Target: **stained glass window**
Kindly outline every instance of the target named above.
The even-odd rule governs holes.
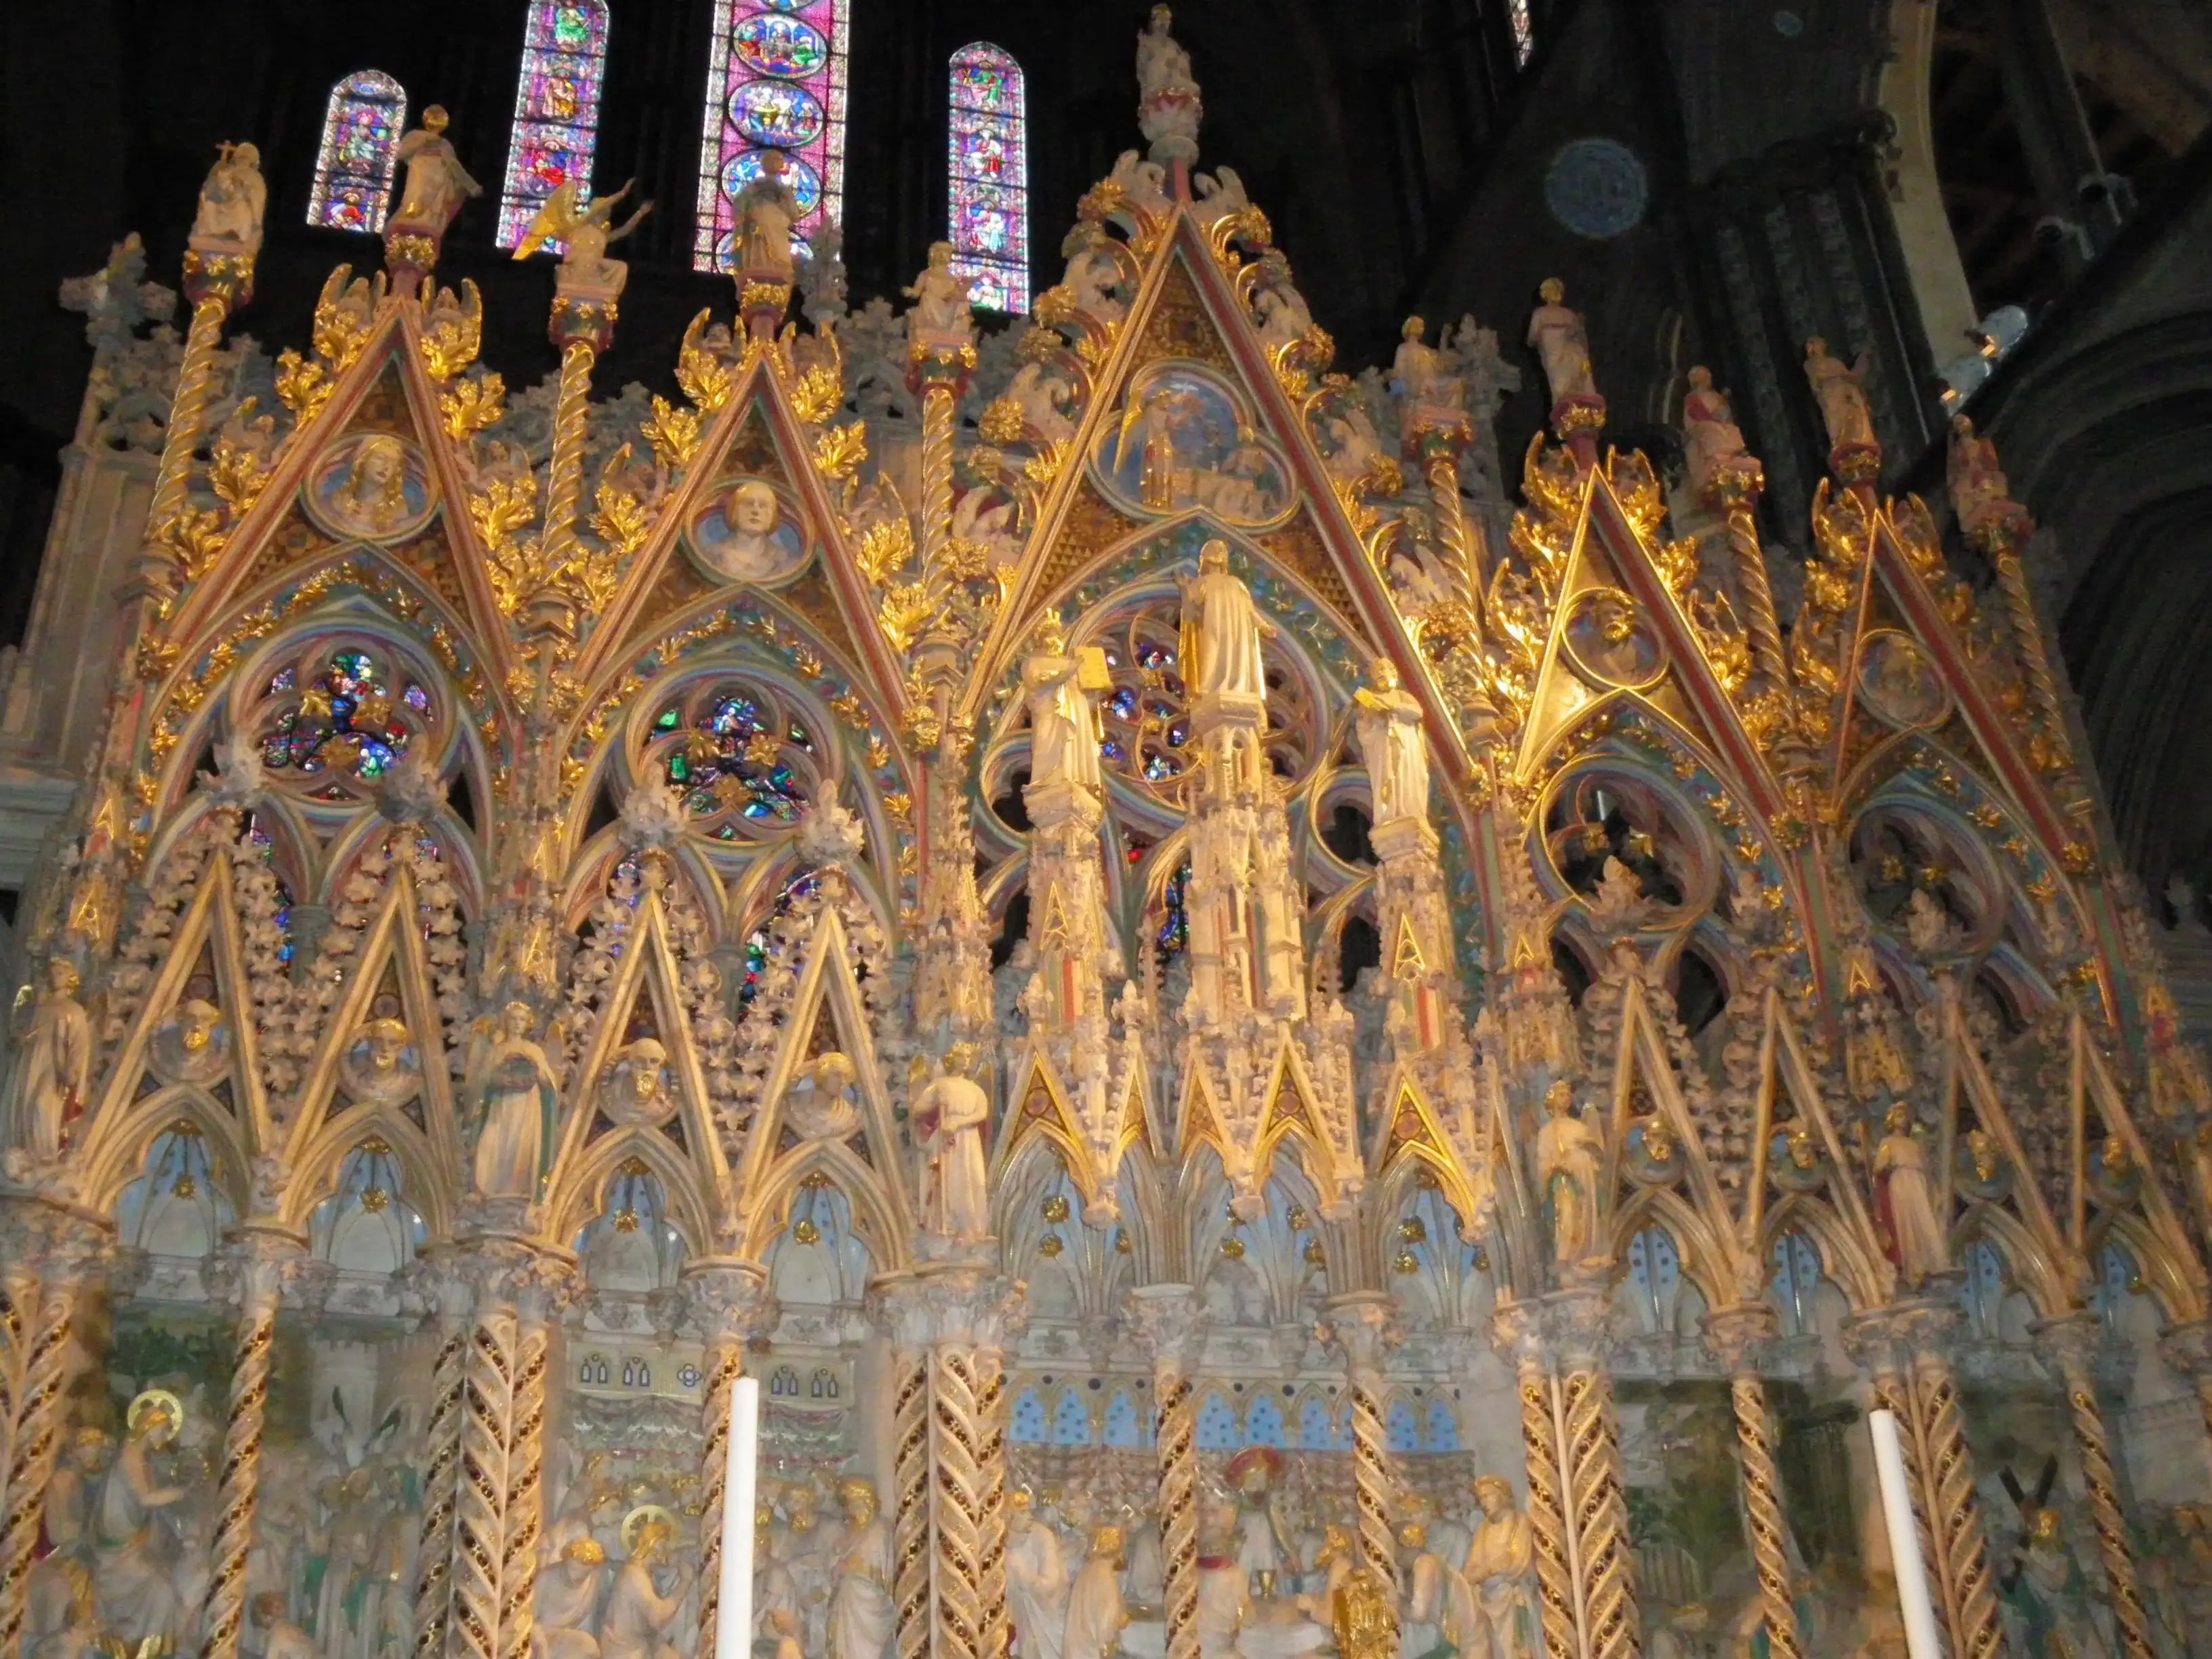
[[[334,85],[330,94],[307,216],[309,224],[353,231],[380,232],[386,219],[399,143],[407,114],[407,95],[399,83],[380,71],[368,70],[348,76]]]
[[[787,157],[785,173],[801,212],[793,234],[797,245],[823,225],[842,221],[849,0],[714,0],[714,23],[706,95],[694,258],[695,269],[734,270],[738,195],[761,173],[763,153],[775,149]]]
[[[1529,0],[1507,0],[1507,8],[1516,66],[1525,66],[1532,55],[1534,47],[1534,29]]]
[[[979,42],[963,48],[951,59],[950,75],[949,198],[954,270],[971,280],[973,301],[981,307],[1019,315],[1030,307],[1024,73],[1012,58],[995,46]]]
[[[589,197],[609,21],[605,0],[533,0],[527,18],[507,172],[501,202],[498,246],[515,246],[545,198],[564,181],[574,179],[583,197]]]
[[[404,696],[397,709],[383,669],[368,652],[349,647],[332,653],[326,668],[302,691],[282,696],[281,712],[261,741],[264,767],[313,780],[317,774],[339,774],[374,784],[411,741],[410,717],[422,713],[412,698]],[[335,782],[310,791],[317,799],[343,799],[347,792]]]

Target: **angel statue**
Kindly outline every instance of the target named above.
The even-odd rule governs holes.
[[[483,195],[483,186],[461,165],[453,145],[444,136],[450,117],[442,106],[433,104],[423,110],[421,127],[404,136],[398,147],[396,161],[406,168],[404,186],[399,208],[392,215],[388,229],[394,234],[413,234],[441,238],[465,199]]]
[[[606,258],[607,246],[629,235],[654,205],[646,201],[618,227],[610,227],[615,209],[635,185],[634,178],[613,194],[584,201],[574,179],[565,179],[543,204],[513,256],[520,261],[550,244],[561,243],[562,267],[556,285],[562,292],[573,289],[597,291],[611,297],[620,293],[627,279],[627,262]]]
[[[477,1193],[485,1198],[534,1200],[555,1140],[559,1084],[544,1048],[531,1037],[535,1015],[527,1003],[508,1002],[497,1018],[495,1038],[480,1042],[464,1084],[464,1099],[471,1105],[481,1104],[482,1119],[474,1155],[474,1177]]]

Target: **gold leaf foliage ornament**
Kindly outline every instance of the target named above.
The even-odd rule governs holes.
[[[503,379],[496,371],[486,371],[481,374],[455,382],[440,392],[441,421],[447,437],[458,444],[496,423],[505,413],[505,387]]]
[[[538,584],[539,557],[538,539],[520,533],[538,518],[538,481],[519,455],[495,445],[499,459],[469,494],[469,511],[487,554],[495,596],[502,611],[512,617]]]
[[[685,467],[698,450],[702,436],[702,422],[697,410],[679,408],[656,394],[653,398],[653,417],[641,428],[660,464],[672,471]]]
[[[824,428],[819,434],[813,448],[812,460],[817,471],[828,479],[840,481],[852,478],[868,455],[865,423],[857,421],[848,425]]]
[[[451,380],[477,360],[481,347],[483,308],[480,293],[473,281],[464,279],[458,290],[431,286],[423,297],[424,329],[419,343],[422,360],[432,376],[441,383]]]
[[[727,403],[734,392],[738,372],[726,325],[708,325],[709,311],[702,308],[686,329],[679,350],[675,378],[684,394],[700,412],[711,415]]]

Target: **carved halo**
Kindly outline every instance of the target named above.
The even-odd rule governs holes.
[[[126,1428],[135,1431],[149,1411],[157,1407],[164,1409],[172,1426],[173,1432],[180,1433],[185,1423],[185,1415],[182,1404],[176,1395],[164,1389],[154,1388],[142,1391],[131,1402],[126,1413]]]
[[[647,1503],[636,1507],[627,1514],[621,1523],[619,1536],[626,1553],[635,1556],[638,1547],[638,1539],[648,1523],[657,1520],[665,1527],[672,1545],[680,1531],[675,1514],[662,1504]]]

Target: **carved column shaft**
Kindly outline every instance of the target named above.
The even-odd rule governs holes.
[[[217,1270],[234,1277],[238,1310],[209,1581],[201,1603],[204,1659],[236,1659],[244,1620],[246,1585],[258,1500],[263,1436],[275,1333],[287,1261],[301,1255],[305,1241],[293,1236],[256,1229],[234,1245],[237,1254]]]
[[[1908,1497],[1919,1550],[1929,1574],[1947,1649],[1956,1652],[1955,1624],[1949,1607],[1949,1591],[1928,1511],[1925,1474],[1926,1454],[1921,1443],[1917,1415],[1910,1386],[1902,1370],[1890,1366],[1875,1370],[1870,1379],[1873,1408],[1890,1412],[1897,1423],[1908,1477]]]
[[[1705,1322],[1708,1340],[1730,1370],[1732,1403],[1741,1457],[1742,1489],[1772,1659],[1798,1659],[1801,1649],[1784,1540],[1784,1526],[1769,1431],[1767,1401],[1758,1364],[1773,1331],[1773,1316],[1763,1304],[1751,1304],[1712,1313]]]
[[[1362,1565],[1395,1595],[1399,1584],[1396,1543],[1391,1511],[1401,1487],[1389,1455],[1382,1406],[1388,1385],[1382,1370],[1382,1357],[1394,1334],[1390,1328],[1391,1305],[1388,1297],[1373,1292],[1349,1296],[1328,1305],[1328,1334],[1344,1357],[1349,1397],[1357,1517]]]
[[[1957,1612],[1954,1650],[1963,1659],[1994,1659],[2002,1650],[2002,1638],[1971,1455],[1966,1445],[1954,1375],[1940,1352],[1923,1349],[1913,1370],[1912,1389],[1926,1459],[1923,1476],[1929,1491],[1930,1513],[1942,1527],[1945,1571]]]
[[[2100,1557],[2106,1577],[2116,1632],[2128,1659],[2154,1659],[2149,1619],[2142,1598],[2106,1434],[2095,1389],[2093,1358],[2100,1332],[2093,1315],[2045,1325],[2039,1333],[2046,1340],[2045,1352],[2066,1395],[2088,1498]]]
[[[571,338],[563,342],[559,373],[544,532],[543,574],[549,582],[579,556],[575,526],[582,496],[582,470],[587,439],[588,400],[597,352],[590,338]]]
[[[507,1442],[520,1343],[514,1315],[480,1308],[471,1322],[465,1376],[465,1396],[455,1524],[449,1652],[458,1659],[502,1659],[498,1633],[507,1480]]]
[[[204,428],[207,410],[212,399],[215,360],[221,344],[221,331],[235,296],[228,288],[217,287],[201,290],[192,297],[191,313],[153,492],[146,518],[146,543],[155,545],[187,502],[191,460]]]
[[[430,1413],[425,1436],[424,1501],[414,1596],[414,1659],[444,1659],[450,1626],[459,1483],[467,1408],[467,1381],[471,1352],[471,1328],[464,1320],[447,1320],[432,1369]]]
[[[0,1517],[0,1654],[14,1654],[21,1636],[28,1583],[40,1532],[45,1494],[57,1466],[68,1377],[68,1349],[82,1287],[72,1277],[41,1282],[23,1362],[4,1487],[0,1489],[6,1507]]]
[[[1124,1305],[1129,1329],[1151,1358],[1153,1370],[1159,1522],[1163,1534],[1167,1659],[1197,1659],[1199,1639],[1195,1624],[1199,1594],[1197,1557],[1197,1462],[1195,1449],[1195,1406],[1189,1373],[1195,1350],[1201,1340],[1203,1311],[1195,1290],[1189,1285],[1158,1284],[1131,1291]]]
[[[1609,1373],[1595,1364],[1566,1371],[1559,1379],[1562,1462],[1571,1511],[1577,1518],[1585,1589],[1585,1616],[1591,1659],[1634,1659],[1640,1650],[1640,1629],[1633,1583],[1626,1508]]]
[[[895,1649],[897,1659],[927,1659],[930,1648],[932,1595],[934,1577],[930,1534],[930,1370],[927,1349],[900,1348],[895,1355],[893,1487]]]
[[[542,1522],[542,1479],[547,1366],[554,1333],[549,1317],[541,1310],[520,1321],[510,1423],[501,1587],[500,1644],[503,1659],[531,1659],[534,1624],[534,1592],[539,1562],[538,1541]]]
[[[1516,1378],[1529,1492],[1529,1512],[1546,1651],[1554,1659],[1577,1659],[1583,1650],[1578,1595],[1565,1507],[1565,1486],[1561,1470],[1553,1380],[1540,1363],[1529,1358],[1520,1366]]]

